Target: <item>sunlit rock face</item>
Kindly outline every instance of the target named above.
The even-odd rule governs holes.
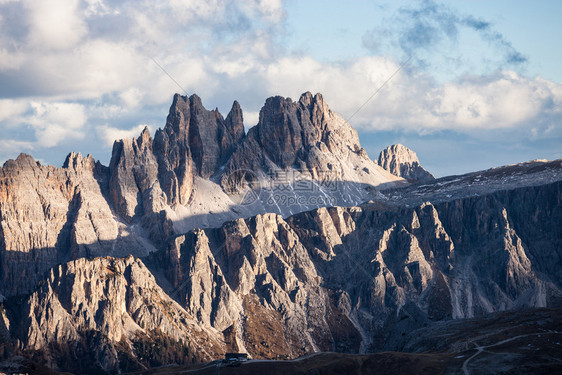
[[[150,239],[161,243],[171,234],[170,226],[179,234],[193,228],[218,226],[228,220],[270,212],[286,216],[323,206],[339,205],[346,206],[359,204],[376,196],[376,188],[387,188],[404,184],[405,180],[386,171],[369,158],[360,145],[357,133],[346,121],[328,107],[321,94],[313,95],[307,92],[296,103],[289,98],[275,97],[269,98],[262,109],[259,123],[245,136],[242,111],[236,100],[225,120],[217,110],[208,111],[196,95],[190,97],[175,95],[164,129],[157,131],[153,141],[146,128],[137,140],[123,140],[115,142],[110,169],[110,196],[117,211],[127,221],[132,222],[140,220]]]
[[[420,164],[416,153],[410,149],[400,144],[395,144],[388,147],[379,153],[378,164],[394,175],[405,178],[407,180],[414,182],[426,182],[434,180],[433,175],[424,169]]]
[[[329,109],[321,94],[312,95],[308,92],[302,95],[298,101],[294,102],[290,98],[276,97],[269,98],[260,112],[260,118],[257,126],[251,128],[246,138],[227,163],[221,183],[225,188],[229,188],[228,184],[243,182],[228,178],[240,169],[252,171],[256,176],[270,175],[279,171],[296,170],[301,174],[314,180],[321,180],[325,175],[347,182],[368,184],[374,187],[383,183],[402,180],[388,173],[368,158],[365,150],[361,148],[356,130],[349,125],[341,116]]]
[[[368,158],[360,147],[356,131],[339,116],[330,110],[320,94],[304,93],[298,102],[278,97],[267,99],[260,122],[246,137],[244,130],[242,109],[236,100],[225,119],[217,110],[206,110],[199,97],[175,95],[164,128],[157,131],[153,139],[146,127],[137,139],[118,140],[114,144],[109,167],[96,163],[91,156],[70,153],[62,168],[42,165],[24,153],[16,160],[9,160],[1,170],[0,201],[2,234],[0,238],[3,264],[1,294],[12,295],[30,291],[43,273],[56,264],[81,257],[137,255],[144,256],[155,249],[165,247],[169,237],[199,227],[219,226],[226,221],[268,212],[274,212],[286,216],[321,206],[358,204],[375,196],[372,188],[384,184],[391,186],[403,180],[385,171]],[[238,199],[250,190],[239,178],[239,171],[258,179],[254,200],[250,202]],[[310,184],[304,189],[294,188],[303,178]],[[326,181],[331,183],[328,187],[321,184]]]
[[[2,256],[1,293],[8,296],[29,291],[50,267],[73,258],[107,255],[124,256],[129,254],[130,248],[134,248],[139,255],[146,255],[154,248],[151,244],[137,241],[129,235],[130,228],[116,217],[107,199],[108,169],[95,162],[91,156],[85,157],[79,154],[70,153],[62,168],[43,166],[28,155],[22,154],[17,159],[6,162],[0,172],[0,208],[1,216],[0,249]]]
[[[221,334],[214,329],[201,326],[176,302],[165,294],[155,281],[154,277],[141,261],[131,256],[121,259],[108,257],[89,260],[83,258],[52,268],[38,288],[19,306],[21,317],[11,320],[16,336],[27,350],[38,352],[53,369],[61,368],[79,373],[127,371],[144,368],[155,363],[165,364],[169,361],[179,361],[185,363],[210,360],[224,355],[225,346]],[[142,345],[149,345],[152,349],[146,352]],[[76,357],[81,361],[70,361]]]
[[[316,351],[364,352],[395,348],[410,331],[436,321],[482,316],[493,311],[559,305],[561,293],[560,253],[561,181],[544,184],[406,207],[379,206],[375,201],[359,207],[322,208],[285,218],[273,213],[228,222],[215,229],[197,229],[171,239],[166,246],[141,260],[130,256],[124,259],[109,258],[81,259],[53,267],[23,303],[5,302],[4,323],[27,350],[48,358],[50,367],[70,369],[63,357],[78,354],[58,345],[68,342],[94,345],[99,366],[107,371],[132,369],[115,359],[126,355],[141,364],[146,353],[142,342],[165,342],[170,348],[166,358],[176,358],[184,350],[196,356],[179,356],[191,360],[206,360],[220,357],[226,350],[247,352],[255,358],[290,358]]]
[[[279,312],[286,345],[284,355],[294,356],[314,350],[366,351],[383,349],[404,333],[433,321],[481,316],[491,312],[524,307],[541,307],[559,304],[562,279],[559,270],[540,259],[559,259],[557,218],[560,214],[561,183],[557,182],[541,186],[502,191],[479,197],[469,197],[434,204],[427,202],[416,207],[385,210],[374,206],[322,208],[283,219],[280,215],[267,214],[226,223],[219,229],[196,230],[178,238],[164,251],[158,254],[158,264],[165,270],[181,304],[202,323],[223,330],[231,324],[237,328],[239,346],[248,344],[242,317],[248,314],[246,300],[257,297],[264,309]],[[259,352],[259,348],[244,346],[252,354]],[[525,213],[535,215],[535,219],[528,221]]]
[[[413,151],[395,145],[382,152],[377,165],[360,146],[356,131],[328,107],[321,95],[304,94],[296,101],[280,97],[267,98],[257,125],[244,135],[242,110],[236,101],[225,119],[217,110],[207,111],[197,96],[175,96],[164,128],[152,137],[146,128],[137,138],[115,141],[109,168],[79,154],[70,153],[61,169],[42,165],[27,154],[6,162],[0,171],[0,352],[21,352],[55,369],[77,372],[127,372],[172,362],[203,361],[221,357],[226,351],[247,352],[255,358],[292,358],[315,351],[364,352],[396,348],[404,334],[435,321],[483,316],[490,312],[528,307],[558,306],[561,300],[562,161],[536,161],[434,180],[420,165]]]

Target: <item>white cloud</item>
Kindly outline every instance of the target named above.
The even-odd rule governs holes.
[[[189,21],[193,19],[205,19],[209,17],[214,14],[218,14],[221,10],[221,6],[217,0],[208,1],[184,0],[170,0],[169,5],[172,11],[179,16]]]
[[[35,148],[33,142],[29,142],[10,139],[0,139],[0,148],[4,154],[19,153],[32,150]]]
[[[282,0],[248,0],[244,2],[239,2],[240,7],[242,8],[247,15],[255,17],[257,15],[267,21],[276,23],[281,21],[286,15],[283,6]]]
[[[173,92],[197,93],[208,108],[225,108],[236,99],[241,102],[246,126],[254,126],[258,120],[260,107],[269,95],[289,96],[296,100],[304,91],[321,92],[331,107],[347,119],[363,105],[350,121],[353,126],[365,130],[392,130],[425,133],[443,130],[480,134],[496,129],[515,129],[535,138],[559,135],[562,116],[562,85],[539,78],[528,78],[511,71],[499,71],[480,77],[468,77],[442,84],[412,63],[400,72],[369,102],[364,102],[398,69],[398,62],[385,57],[371,56],[335,62],[321,61],[305,54],[296,56],[276,40],[283,32],[285,12],[281,0],[213,1],[122,2],[109,0],[57,0],[48,6],[35,2],[22,10],[21,23],[3,18],[0,39],[0,97],[19,97],[0,101],[0,127],[12,129],[20,124],[28,124],[36,140],[24,139],[38,151],[59,145],[65,140],[80,140],[88,130],[94,128],[104,147],[109,148],[115,139],[137,137],[144,125],[123,129],[121,124],[138,124],[160,118],[163,124]],[[16,137],[4,133],[0,138],[5,143]],[[0,11],[6,2],[0,1]]]
[[[259,112],[257,111],[244,111],[243,114],[243,118],[246,129],[246,131],[251,127],[255,126],[259,121]]]
[[[144,124],[140,124],[130,129],[122,129],[105,125],[98,127],[97,132],[98,137],[103,141],[106,146],[113,146],[114,141],[122,139],[137,138],[144,129],[144,128],[148,126],[152,137],[155,131],[154,127]]]
[[[537,82],[519,77],[515,72],[502,72],[501,76],[492,78],[488,81],[464,82],[460,84],[446,84],[439,91],[439,104],[432,108],[438,116],[462,128],[500,128],[513,127],[530,120],[543,111],[543,102],[552,96],[548,89]],[[436,125],[442,127],[446,126],[446,122],[441,122]]]
[[[25,102],[20,100],[4,99],[0,101],[0,123],[11,124],[9,125],[17,124],[21,117],[30,106]]]
[[[352,117],[350,122],[355,126],[367,130],[383,130],[398,129],[422,132],[438,130],[451,130],[469,132],[475,129],[490,129],[516,128],[546,117],[561,118],[559,106],[551,104],[562,102],[562,85],[538,78],[525,78],[512,71],[504,71],[481,77],[467,77],[460,81],[439,85],[434,84],[429,76],[415,71],[402,70]],[[284,58],[269,66],[264,74],[270,91],[279,92],[298,99],[298,94],[306,90],[323,93],[330,106],[347,118],[357,111],[398,68],[397,64],[380,57],[365,57],[346,64],[336,63],[322,63],[309,57],[296,58]]]
[[[25,55],[21,53],[17,52],[11,52],[4,48],[0,48],[0,71],[5,71],[14,70],[20,68],[25,60]]]
[[[34,113],[28,121],[34,126],[39,128],[44,127],[46,123],[56,123],[64,126],[70,129],[78,129],[82,127],[86,121],[86,117],[83,105],[75,103],[57,102],[52,103],[40,102],[32,102],[31,106],[34,111]]]
[[[89,99],[96,98],[104,94],[122,90],[129,87],[136,82],[142,82],[142,78],[147,78],[147,58],[140,55],[125,44],[96,40],[81,45],[77,48],[64,53],[47,55],[38,57],[33,66],[28,66],[29,71],[33,69],[40,72],[36,75],[37,89],[48,90],[51,86],[57,95],[74,99]]]
[[[34,112],[23,120],[32,126],[35,131],[35,135],[38,145],[47,148],[55,146],[65,139],[78,139],[83,138],[85,134],[82,129],[87,119],[84,106],[80,104],[74,103],[56,102],[52,103],[42,102],[32,102],[31,107]]]
[[[89,118],[94,119],[108,120],[118,118],[122,116],[127,113],[127,108],[120,103],[112,104],[113,103],[94,104],[90,105],[87,109],[87,113]]]
[[[130,109],[138,107],[140,101],[144,95],[142,91],[140,89],[136,88],[133,87],[120,93],[119,96],[125,106],[125,107]]]
[[[97,16],[102,16],[110,14],[115,15],[119,13],[117,10],[112,9],[102,0],[85,0],[87,6],[85,12],[86,17]]]
[[[0,58],[0,72],[17,71],[5,76],[4,89],[0,89],[1,95],[10,95],[11,86],[27,96],[55,96],[59,99],[94,99],[106,94],[131,96],[122,92],[135,87],[151,95],[142,95],[151,105],[168,99],[174,83],[153,63],[152,58],[156,58],[182,86],[194,92],[200,86],[206,70],[213,71],[213,64],[225,51],[212,52],[221,44],[221,34],[226,31],[229,39],[233,35],[238,35],[236,42],[232,41],[231,45],[254,46],[261,50],[268,45],[267,39],[255,44],[257,31],[249,20],[256,15],[262,17],[266,28],[271,14],[277,6],[266,2],[248,2],[241,5],[236,2],[222,2],[176,1],[152,3],[111,3],[98,0],[88,0],[86,5],[74,0],[57,0],[49,3],[25,2],[21,16],[28,28],[13,20],[3,27],[7,31],[0,38]],[[245,66],[244,62],[228,63],[224,62],[223,72],[234,74]],[[238,50],[239,54],[248,54],[247,50]],[[111,33],[111,28],[120,28],[115,32]]]
[[[75,46],[86,35],[87,31],[86,23],[79,12],[79,6],[80,4],[78,0],[53,0],[48,2],[42,1],[26,1],[25,6],[28,12],[26,20],[30,28],[28,36],[30,45],[37,49],[44,50],[52,49],[59,50],[63,50]]]

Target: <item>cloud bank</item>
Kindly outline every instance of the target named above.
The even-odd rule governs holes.
[[[436,2],[422,2],[416,7],[403,8],[389,16],[388,24],[366,31],[363,43],[370,52],[362,57],[340,61],[321,60],[301,52],[293,52],[284,42],[286,13],[282,1],[271,0],[198,2],[173,0],[155,2],[96,0],[56,0],[44,6],[28,0],[0,1],[0,127],[4,130],[0,136],[0,160],[15,157],[19,151],[32,150],[40,156],[43,150],[57,150],[71,143],[83,152],[93,152],[96,158],[107,158],[113,139],[138,135],[146,123],[153,130],[164,125],[167,110],[174,92],[197,93],[208,108],[218,107],[225,113],[234,99],[239,100],[246,114],[246,126],[254,126],[260,106],[269,95],[297,97],[304,91],[321,92],[333,109],[348,118],[395,72],[403,56],[415,56],[379,93],[349,121],[363,132],[392,130],[419,134],[452,131],[477,139],[495,136],[493,130],[510,131],[514,140],[560,137],[562,87],[559,83],[523,75],[520,68],[527,61],[489,21],[470,15],[462,15]],[[474,74],[470,68],[475,59],[464,59],[463,51],[455,52],[453,47],[468,34],[497,52],[484,73]],[[449,70],[462,72],[444,81],[436,78],[431,67],[443,62]],[[399,52],[388,54],[384,42],[399,46]],[[431,56],[444,49],[452,52],[436,60]]]
[[[520,68],[526,64],[528,59],[524,54],[518,51],[506,37],[496,30],[491,22],[470,14],[462,14],[446,5],[430,0],[417,2],[414,6],[406,6],[399,8],[397,12],[389,16],[386,22],[365,33],[363,40],[363,45],[374,53],[392,52],[398,55],[413,57],[413,62],[420,70],[449,70],[454,75],[477,70],[481,73],[492,70]]]

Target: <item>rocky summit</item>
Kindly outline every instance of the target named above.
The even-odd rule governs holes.
[[[434,180],[433,175],[424,169],[421,165],[415,152],[408,148],[400,144],[396,144],[387,147],[379,153],[378,164],[386,170],[395,175],[406,179],[413,182],[425,182]]]
[[[551,366],[549,340],[558,337],[552,322],[558,321],[562,298],[562,161],[536,161],[436,179],[421,166],[415,153],[402,145],[388,146],[374,162],[361,146],[356,130],[328,106],[321,94],[304,93],[297,101],[281,97],[267,98],[256,125],[245,134],[242,109],[236,101],[225,119],[217,110],[206,110],[199,97],[175,95],[164,127],[151,136],[147,128],[136,138],[115,141],[109,166],[72,152],[61,167],[45,166],[26,154],[5,163],[0,172],[0,372],[22,372],[29,368],[80,373],[158,372],[158,366],[183,365],[181,372],[214,369],[226,352],[244,352],[254,359],[285,360],[280,366],[328,368],[327,362],[341,369],[401,368],[397,363],[404,360],[448,373],[478,371],[478,361],[493,361],[490,348],[522,340],[545,350],[541,360]],[[521,322],[514,331],[505,322],[504,311],[516,311]],[[469,340],[461,337],[462,327],[483,331]],[[454,330],[449,350],[441,342],[445,330]],[[289,360],[319,352],[336,352],[341,354],[312,356],[295,362]],[[511,358],[525,359],[526,352],[512,348]],[[509,365],[486,368],[510,372]],[[529,319],[529,311],[536,311],[536,322]]]

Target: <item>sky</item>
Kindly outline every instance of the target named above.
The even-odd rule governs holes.
[[[562,24],[558,19],[562,11],[562,1],[479,0],[465,1],[306,1],[288,0],[208,1],[176,0],[154,1],[73,0],[0,0],[0,164],[24,151],[45,164],[61,166],[69,151],[88,153],[108,165],[114,139],[138,136],[145,125],[153,132],[164,125],[174,92],[199,95],[207,109],[218,108],[225,117],[235,99],[242,105],[246,129],[257,123],[259,111],[267,97],[279,95],[297,100],[302,92],[322,93],[327,103],[358,130],[362,146],[374,160],[385,146],[399,142],[415,150],[423,166],[437,176],[457,174],[530,160],[562,158]]]

